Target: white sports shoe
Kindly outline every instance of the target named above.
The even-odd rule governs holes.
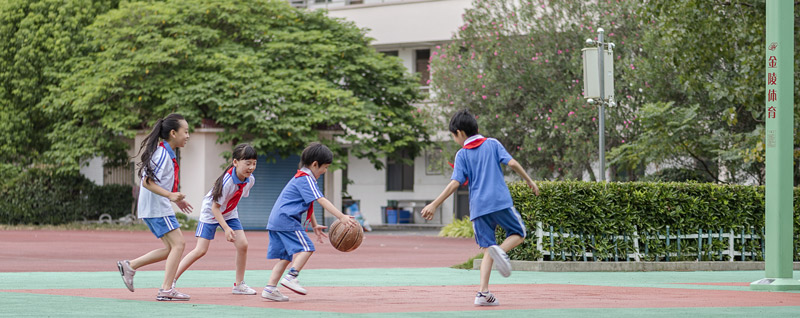
[[[505,251],[504,251],[497,245],[493,245],[488,248],[489,255],[491,256],[498,271],[503,277],[509,277],[511,273],[511,266],[509,258]]]
[[[276,287],[271,288],[265,287],[261,293],[261,297],[267,299],[280,302],[284,302],[289,300],[289,298],[288,297],[283,295]]]
[[[484,293],[478,292],[475,298],[474,304],[477,306],[497,306],[500,304],[499,303],[492,293],[488,292]]]
[[[255,295],[258,293],[253,289],[251,288],[242,281],[237,284],[234,284],[234,286],[232,290],[232,293],[236,295]]]
[[[173,288],[168,290],[159,289],[157,295],[156,300],[161,301],[186,301],[190,300],[190,296],[179,292]]]
[[[134,292],[133,279],[136,271],[131,268],[128,260],[117,261],[118,268],[124,283],[127,288],[132,292]]]
[[[299,283],[299,279],[295,276],[290,275],[286,274],[281,280],[281,285],[291,290],[296,293],[303,295],[306,295],[307,293],[306,289],[302,287]]]

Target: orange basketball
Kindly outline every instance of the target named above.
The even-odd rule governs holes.
[[[328,234],[332,246],[338,250],[344,252],[349,252],[354,250],[359,247],[363,240],[363,230],[361,226],[355,226],[349,227],[343,224],[338,219],[330,225]]]

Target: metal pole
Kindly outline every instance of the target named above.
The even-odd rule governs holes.
[[[604,115],[605,96],[604,85],[604,43],[604,28],[598,28],[598,52],[599,88],[600,93],[599,112],[599,145],[600,175],[599,181],[604,182],[605,180],[605,156]]]
[[[751,283],[751,289],[780,290],[800,290],[800,282],[793,279],[793,176],[789,171],[793,171],[794,79],[794,1],[776,0],[768,0],[766,4],[766,54],[765,58],[766,74],[765,89],[766,95],[766,136],[765,233],[765,278]]]

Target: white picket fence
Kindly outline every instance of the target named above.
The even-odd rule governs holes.
[[[669,248],[671,244],[677,244],[677,251],[653,256],[656,261],[663,257],[666,262],[671,258],[696,256],[698,261],[705,257],[709,260],[717,260],[722,261],[726,259],[731,262],[737,260],[754,260],[764,254],[762,238],[754,233],[752,228],[748,229],[748,233],[735,233],[732,229],[728,232],[713,232],[701,230],[694,234],[669,233],[669,226],[664,234],[657,233],[653,236],[650,232],[644,238],[635,230],[632,236],[622,235],[610,236],[617,246],[620,241],[626,244],[631,241],[633,248],[632,252],[620,255],[616,246],[612,257],[598,257],[610,261],[641,261],[644,256],[651,256],[646,244],[642,244],[642,240],[658,240],[665,241],[665,245]],[[552,260],[566,260],[566,258],[596,261],[592,252],[584,250],[578,254],[568,250],[554,251],[554,241],[559,238],[576,237],[584,241],[595,239],[590,235],[586,235],[556,231],[550,226],[547,232],[542,227],[542,222],[536,222],[536,247],[542,256],[538,260],[543,261],[545,256]],[[709,250],[703,254],[702,246],[708,244],[712,244],[712,241],[727,241],[727,248],[720,251],[713,251]],[[685,241],[690,240],[697,242],[697,253],[680,253],[681,245],[681,240]],[[758,239],[760,250],[746,249],[746,242]],[[740,246],[738,250],[734,248],[736,240],[739,240]],[[549,250],[544,248],[544,244],[550,244]]]

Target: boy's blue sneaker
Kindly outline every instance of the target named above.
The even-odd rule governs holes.
[[[492,293],[488,292],[484,293],[478,292],[475,298],[474,304],[477,306],[495,306],[499,305],[499,303]]]
[[[490,255],[494,261],[495,266],[499,273],[504,277],[509,277],[511,273],[511,266],[509,258],[505,251],[497,245],[492,245],[487,249]]]

